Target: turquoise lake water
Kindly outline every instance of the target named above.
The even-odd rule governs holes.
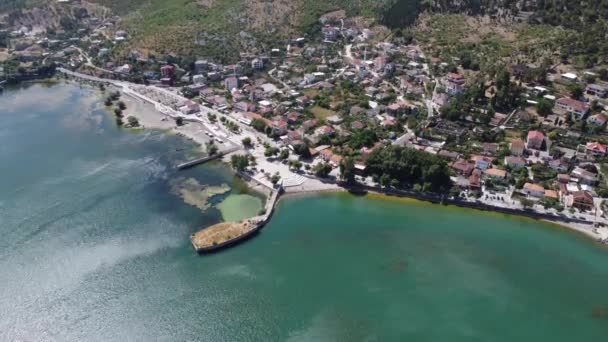
[[[0,273],[0,340],[121,341],[496,341],[601,341],[608,335],[608,250],[570,231],[528,220],[406,201],[351,196],[343,194],[283,199],[272,221],[257,237],[232,249],[202,257],[194,254],[187,236],[202,227],[222,221],[222,212],[214,207],[232,195],[224,215],[238,216],[233,203],[249,208],[255,201],[242,199],[242,186],[224,165],[212,164],[178,173],[172,166],[196,153],[194,146],[176,137],[157,131],[127,131],[118,129],[101,104],[96,90],[65,84],[49,87],[38,85],[9,90],[0,96]],[[207,186],[231,185],[233,192],[210,200],[210,208],[203,211],[188,205],[171,191],[172,181],[190,177]]]

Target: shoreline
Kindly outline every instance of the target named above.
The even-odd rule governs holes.
[[[495,210],[479,208],[453,203],[442,204],[409,196],[402,195],[388,194],[382,192],[369,190],[359,194],[373,200],[387,200],[410,201],[415,204],[422,205],[433,205],[474,211],[480,214],[493,214],[504,215],[512,219],[521,219],[534,221],[558,227],[573,232],[604,245],[608,244],[605,240],[608,235],[608,231],[603,235],[595,231],[593,225],[574,222],[567,222],[545,218],[536,218],[525,212],[517,213],[506,213]],[[356,196],[356,194],[343,187],[339,189],[334,189],[316,190],[292,192],[286,192],[278,199],[293,199],[303,197],[311,197],[315,196],[337,194],[341,193]]]
[[[201,130],[200,124],[194,122],[184,121],[184,125],[178,126],[173,118],[159,111],[151,104],[124,91],[120,88],[114,86],[110,86],[105,90],[117,91],[121,93],[120,101],[123,101],[127,107],[124,112],[124,117],[132,116],[138,119],[140,126],[136,129],[152,129],[163,130],[171,134],[174,134],[182,137],[197,144],[203,152],[206,144],[212,139],[203,134],[198,134]]]
[[[196,123],[189,122],[183,126],[177,126],[172,118],[156,109],[153,105],[131,95],[114,86],[107,88],[121,92],[121,99],[127,106],[125,117],[132,116],[136,117],[140,123],[140,129],[160,129],[172,134],[176,134],[196,143],[203,149],[205,144],[210,139],[205,139],[205,135],[197,134]],[[471,209],[484,212],[489,212],[530,219],[558,226],[583,235],[597,242],[607,244],[608,228],[604,234],[599,233],[591,223],[567,222],[561,220],[539,217],[540,213],[532,212],[524,212],[520,210],[512,210],[505,212],[505,208],[493,207],[483,208],[476,203],[460,202],[452,202],[445,205],[466,209]],[[279,200],[284,197],[286,199],[302,196],[311,196],[335,193],[352,193],[349,189],[337,184],[323,184],[323,186],[316,185],[286,188]],[[422,203],[435,203],[429,199],[420,198],[401,193],[387,193],[373,189],[365,189],[364,194],[372,194],[388,198],[407,198]],[[254,178],[236,173],[236,175],[244,181],[251,190],[262,193],[268,201],[268,194],[273,192],[268,190],[264,184],[260,183]]]
[[[178,134],[189,140],[198,143],[202,149],[205,143],[196,139],[195,131],[182,129],[195,123],[189,123],[180,128],[174,124],[173,119],[159,112],[150,104],[122,92],[123,96],[121,98],[127,105],[126,116],[131,115],[139,119],[143,130],[148,128],[165,130],[174,134]],[[470,209],[483,212],[490,212],[540,221],[568,229],[583,235],[595,241],[602,241],[608,237],[597,232],[591,223],[587,224],[572,222],[566,222],[559,220],[553,220],[546,218],[536,218],[530,217],[530,213],[525,212],[517,213],[504,213],[497,210],[488,209],[474,208],[463,203],[448,203],[447,206],[452,206],[464,209]],[[324,188],[302,186],[302,188],[286,188],[284,193],[280,196],[279,201],[283,198],[287,199],[302,196],[311,196],[336,193],[351,193],[347,188],[337,185],[332,185]],[[237,173],[235,174],[244,181],[251,190],[262,194],[268,200],[270,190],[253,178],[245,177]],[[365,194],[373,194],[389,198],[393,197],[400,198],[406,198],[420,202],[432,203],[431,202],[405,195],[387,194],[383,192],[374,190],[367,190]],[[168,121],[160,121],[161,117],[167,117]],[[128,109],[135,107],[132,111]]]

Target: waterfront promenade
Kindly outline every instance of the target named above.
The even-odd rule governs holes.
[[[384,188],[370,184],[362,184],[366,191],[395,196],[409,197],[436,203],[442,202],[464,207],[486,210],[541,219],[559,224],[583,233],[597,240],[608,241],[608,228],[594,227],[594,223],[599,222],[606,223],[605,219],[592,216],[579,214],[580,218],[568,213],[555,213],[535,208],[526,209],[514,206],[506,202],[500,202],[489,200],[483,202],[474,200],[441,198],[431,194],[424,194],[403,190]],[[58,70],[70,76],[93,82],[108,84],[118,87],[124,93],[152,104],[162,114],[172,118],[181,117],[188,121],[200,123],[202,129],[200,133],[215,135],[226,142],[226,146],[222,146],[220,152],[226,155],[226,151],[232,152],[241,147],[241,140],[245,137],[249,137],[253,140],[259,139],[267,144],[274,146],[273,142],[237,122],[242,131],[238,134],[232,134],[209,122],[204,114],[201,118],[190,115],[183,115],[157,100],[150,97],[154,96],[162,101],[178,101],[186,99],[168,90],[151,86],[144,86],[121,81],[104,79],[59,68]],[[249,175],[259,183],[267,187],[273,187],[265,174],[279,174],[286,193],[314,193],[331,191],[344,191],[344,185],[330,179],[322,179],[309,175],[302,175],[294,172],[280,162],[268,160],[264,155],[262,144],[257,144],[256,148],[248,152],[257,159],[258,169],[266,171]],[[201,105],[201,112],[206,113],[213,113],[230,119],[230,115],[224,115],[210,108]]]

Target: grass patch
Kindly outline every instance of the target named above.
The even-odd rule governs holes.
[[[320,120],[326,120],[327,118],[337,114],[337,112],[318,106],[313,106],[315,107],[310,108],[310,111],[315,117],[316,118]]]

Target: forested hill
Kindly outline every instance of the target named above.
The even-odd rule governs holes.
[[[103,6],[125,19],[119,24],[128,31],[131,37],[129,47],[143,50],[170,51],[178,54],[205,55],[222,59],[231,59],[248,44],[271,45],[286,38],[320,29],[319,17],[325,13],[342,8],[349,17],[357,16],[373,18],[391,28],[402,28],[413,24],[422,12],[442,13],[462,13],[472,15],[486,14],[498,16],[507,16],[541,24],[559,25],[584,33],[584,39],[573,46],[573,50],[587,50],[594,54],[594,46],[605,44],[600,40],[608,34],[608,0],[581,1],[563,0],[99,0],[98,0],[74,0],[73,5],[90,10],[92,4]],[[43,4],[48,7],[58,3],[54,0],[0,0],[0,13],[17,12]],[[65,15],[60,11],[49,11],[50,15]],[[61,22],[60,17],[53,22]]]

